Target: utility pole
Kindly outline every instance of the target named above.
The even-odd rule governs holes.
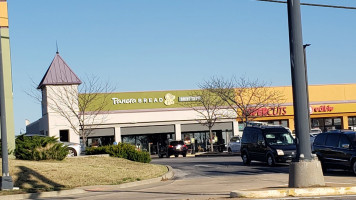
[[[287,0],[288,14],[289,35],[290,51],[291,73],[293,96],[293,102],[297,149],[297,154],[295,160],[291,163],[289,173],[289,187],[301,187],[324,186],[325,184],[320,162],[311,156],[311,149],[309,131],[310,116],[309,115],[309,104],[307,87],[308,87],[307,81],[303,47],[301,18],[300,5],[300,0]]]

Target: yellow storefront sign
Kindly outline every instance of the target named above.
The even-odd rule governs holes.
[[[341,113],[355,113],[356,111],[356,103],[345,103],[343,104],[321,104],[311,105],[309,109],[311,116],[311,117],[316,116],[322,117],[322,115]],[[293,116],[294,114],[293,106],[278,106],[280,107],[275,107],[261,108],[251,114],[251,116],[258,117],[259,120],[268,120],[269,116],[270,117]]]

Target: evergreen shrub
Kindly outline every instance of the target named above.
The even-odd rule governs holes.
[[[15,143],[16,147],[14,152],[17,159],[28,160],[63,160],[68,155],[68,150],[66,146],[59,142],[58,142],[57,138],[53,137],[34,136],[30,136],[20,135],[15,139]]]
[[[151,158],[149,153],[144,151],[140,151],[136,150],[134,145],[129,144],[125,143],[118,143],[117,145],[113,145],[94,147],[90,147],[86,148],[86,155],[87,155],[108,154],[113,157],[117,157],[126,159],[137,162],[147,163],[151,162]]]

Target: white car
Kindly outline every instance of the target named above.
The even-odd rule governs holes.
[[[77,143],[67,142],[59,141],[57,142],[63,143],[66,147],[67,145],[68,150],[68,154],[67,157],[79,156],[81,153],[81,145]],[[37,134],[26,134],[24,135],[29,137],[33,136],[48,137],[48,136]]]
[[[81,145],[77,143],[67,142],[60,142],[62,143],[66,146],[68,147],[68,153],[67,157],[79,156],[81,153]]]
[[[235,153],[240,152],[241,142],[241,138],[239,136],[235,136],[231,138],[228,145],[228,152],[232,152]]]

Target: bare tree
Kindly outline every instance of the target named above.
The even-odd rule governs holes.
[[[73,131],[82,138],[84,146],[86,148],[87,139],[96,127],[101,124],[106,120],[110,107],[109,103],[113,88],[109,86],[109,83],[104,83],[96,76],[87,76],[85,81],[80,86],[74,85],[55,85],[53,86],[49,85],[44,89],[48,91],[42,91],[42,96],[26,93],[48,106],[48,112],[53,112],[61,116],[66,120]],[[46,92],[47,99],[43,99]]]
[[[220,97],[228,107],[232,109],[235,113],[238,119],[246,125],[246,121],[247,122],[259,116],[266,114],[266,111],[269,112],[268,107],[273,107],[273,109],[277,109],[279,105],[285,101],[283,94],[279,91],[272,88],[268,86],[266,82],[260,81],[258,79],[251,81],[243,77],[237,78],[233,78],[229,80],[214,77],[209,80],[204,82],[203,87],[206,90],[210,91]],[[262,113],[260,115],[255,113]]]
[[[198,113],[198,117],[196,120],[201,124],[208,127],[209,131],[210,139],[210,151],[213,152],[213,133],[212,131],[213,127],[217,121],[223,118],[227,118],[228,116],[226,112],[226,106],[224,106],[224,103],[221,98],[214,93],[210,91],[205,89],[200,89],[202,90],[197,90],[193,91],[189,94],[190,96],[187,101],[183,103],[185,107],[189,107]]]

